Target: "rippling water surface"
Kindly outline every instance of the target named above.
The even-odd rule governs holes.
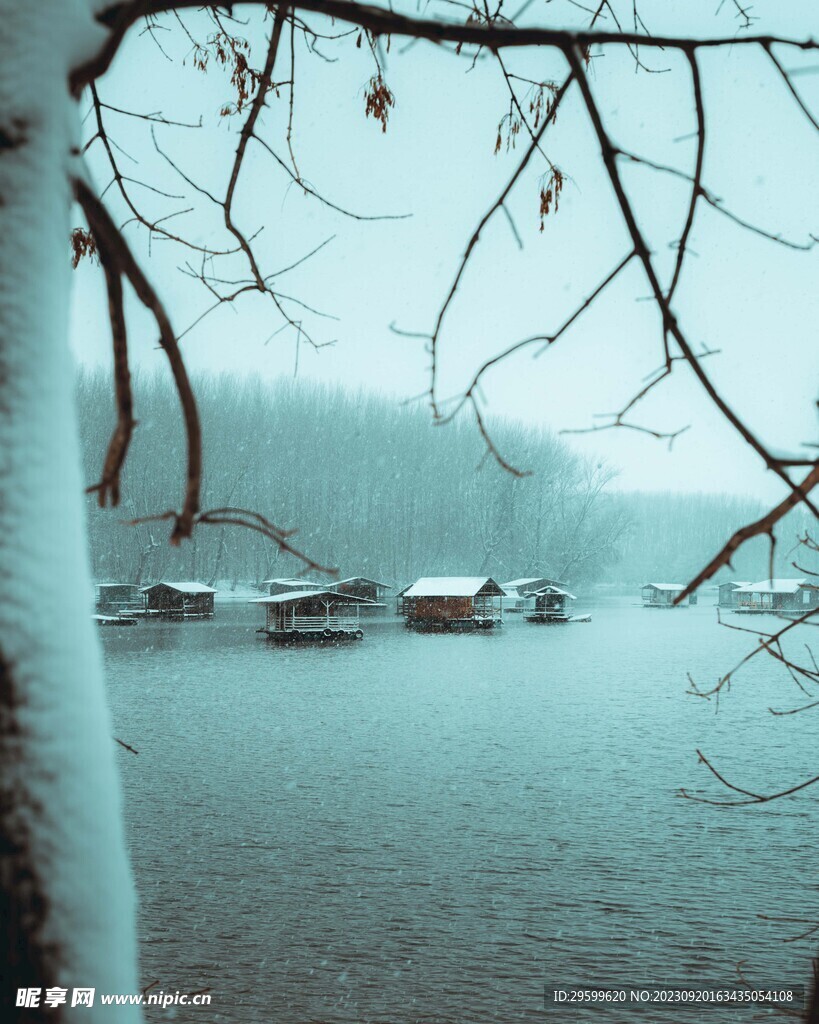
[[[728,795],[696,760],[699,746],[732,782],[770,792],[816,773],[815,719],[809,714],[774,719],[767,708],[797,706],[801,695],[788,677],[758,657],[745,668],[719,707],[686,694],[686,672],[702,683],[712,681],[751,648],[754,638],[718,627],[714,607],[644,611],[631,598],[597,603],[591,624],[538,627],[513,616],[493,635],[417,635],[394,619],[370,623],[364,642],[338,648],[278,648],[255,636],[258,610],[245,604],[221,604],[212,623],[154,623],[102,631],[116,732],[140,751],[138,758],[121,751],[128,824],[141,905],[144,978],[168,992],[212,988],[211,1009],[176,1009],[176,1021],[290,1024],[431,1024],[533,1020],[678,1020],[680,1010],[544,1009],[544,985],[732,984],[738,960],[753,983],[795,984],[808,977],[809,942],[782,943],[800,927],[763,921],[757,915],[817,917],[816,796],[811,792],[756,808],[725,809],[690,802],[676,795],[681,785],[720,800]],[[687,1010],[684,1020],[760,1020],[757,1010]]]

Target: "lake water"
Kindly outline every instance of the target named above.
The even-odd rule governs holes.
[[[753,646],[753,638],[718,626],[714,607],[648,611],[626,597],[577,605],[594,613],[591,624],[536,627],[510,614],[502,630],[474,635],[419,635],[395,619],[368,623],[364,641],[340,647],[280,648],[255,635],[260,611],[249,604],[218,604],[215,620],[102,630],[116,734],[139,750],[139,757],[120,750],[130,842],[141,903],[143,978],[167,992],[212,989],[211,1008],[155,1012],[148,1020],[289,1024],[462,1024],[466,1022],[678,1020],[680,1009],[544,1007],[544,988],[573,985],[722,985],[735,983],[737,961],[754,985],[804,984],[809,974],[810,941],[782,942],[808,926],[766,922],[757,915],[817,918],[816,792],[750,808],[716,808],[679,798],[681,785],[719,800],[729,795],[695,758],[699,746],[731,782],[766,793],[816,774],[816,713],[774,718],[766,709],[794,707],[806,700],[766,655],[745,667],[719,706],[686,694],[686,673],[711,683]],[[684,1020],[714,1022],[768,1019],[760,1010],[716,1008],[684,1011]],[[756,628],[767,620],[729,615],[729,621]]]

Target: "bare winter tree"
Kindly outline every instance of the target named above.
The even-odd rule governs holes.
[[[125,205],[129,222],[180,248],[189,273],[209,295],[207,311],[254,293],[267,301],[276,324],[305,344],[324,344],[311,325],[311,306],[281,290],[284,268],[266,266],[235,210],[249,150],[264,150],[315,201],[340,208],[302,177],[291,141],[297,37],[316,60],[325,44],[363,48],[373,57],[364,110],[385,132],[396,100],[387,82],[383,56],[393,40],[427,40],[463,61],[492,60],[508,89],[509,107],[497,139],[522,138],[524,147],[504,189],[485,206],[427,336],[431,366],[427,400],[438,423],[470,412],[492,458],[513,475],[523,474],[491,434],[481,405],[481,386],[496,365],[516,352],[566,344],[574,323],[631,267],[637,266],[658,316],[658,370],[608,422],[593,429],[633,429],[675,440],[631,418],[642,400],[684,366],[725,421],[783,485],[784,498],[730,538],[690,582],[690,591],[712,577],[748,538],[768,535],[799,502],[817,514],[811,493],[819,480],[816,458],[774,450],[725,398],[708,373],[710,349],[696,346],[675,305],[678,286],[687,265],[694,222],[705,208],[777,246],[809,250],[817,238],[788,239],[729,210],[702,177],[709,119],[699,65],[702,52],[730,48],[760,54],[802,114],[810,133],[819,126],[787,66],[790,56],[819,48],[808,35],[790,39],[756,33],[748,8],[733,0],[741,31],[695,38],[658,37],[647,32],[636,3],[627,3],[628,28],[614,0],[593,4],[579,30],[529,22],[538,13],[526,3],[517,18],[490,3],[441,3],[419,15],[342,0],[295,0],[291,3],[203,4],[201,0],[0,0],[0,436],[1,440],[0,569],[5,586],[0,615],[0,746],[2,761],[2,900],[10,928],[5,932],[6,992],[28,984],[74,984],[85,978],[110,991],[136,991],[133,903],[97,643],[82,601],[65,601],[62,586],[82,594],[89,586],[71,374],[67,348],[69,281],[66,240],[71,235],[75,260],[96,255],[105,277],[114,354],[117,422],[96,488],[101,505],[119,502],[120,474],[136,424],[130,377],[124,291],[127,285],[152,319],[178,393],[188,448],[180,507],[153,509],[151,516],[169,522],[172,544],[187,540],[198,525],[244,525],[293,552],[291,536],[253,508],[200,508],[202,473],[201,426],[172,311],[165,307],[111,202]],[[453,403],[440,397],[439,365],[447,318],[489,221],[509,214],[508,199],[530,166],[541,160],[540,216],[555,216],[566,174],[545,151],[549,129],[568,93],[576,92],[610,183],[612,203],[629,241],[620,259],[561,323],[545,323],[539,334],[515,341],[476,369],[469,385]],[[126,175],[109,123],[113,117],[140,117],[154,127],[172,127],[170,117],[109,106],[100,84],[129,34],[142,31],[155,40],[166,29],[186,34],[196,67],[223,65],[231,75],[234,96],[224,110],[241,125],[226,180],[216,194],[155,145],[198,210],[217,215],[221,227],[206,244],[174,227],[181,208],[149,213],[142,202],[156,185]],[[696,150],[692,168],[672,167],[618,147],[607,125],[589,73],[601,53],[627,47],[639,73],[650,73],[649,55],[680,66],[691,84]],[[630,162],[686,181],[690,196],[671,275],[664,281],[621,171]],[[563,78],[541,81],[516,74],[515,52],[540,47],[561,56]],[[270,138],[262,114],[273,102],[291,106],[284,138]],[[101,150],[109,166],[109,182],[93,182],[84,161],[88,146]],[[262,58],[251,52],[241,17],[259,20],[268,40]],[[83,148],[79,117],[89,103],[94,129]],[[71,232],[71,201],[79,203],[87,225]],[[18,1019],[39,1020],[39,1010],[25,1009]],[[547,2],[542,12],[556,22],[556,5]],[[119,1019],[139,1019],[130,1007]]]

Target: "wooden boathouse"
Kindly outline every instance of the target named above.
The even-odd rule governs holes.
[[[513,613],[521,613],[532,607],[531,594],[549,586],[565,589],[566,584],[555,579],[543,577],[526,577],[512,580],[501,584],[505,594],[502,604],[504,610]]]
[[[724,607],[733,608],[737,607],[737,591],[744,587],[750,586],[750,581],[729,581],[718,585],[718,607]]]
[[[685,589],[685,585],[681,583],[648,583],[642,588],[643,602],[643,608],[681,608],[685,605],[674,603]],[[697,594],[691,594],[688,599],[688,604],[697,604]]]
[[[670,583],[647,583],[641,589],[643,606],[651,608],[674,608],[683,606],[673,603],[685,589],[684,584]],[[688,604],[696,604],[696,595],[689,595]]]
[[[188,619],[193,618],[213,618],[215,589],[197,582],[174,582],[163,581],[141,589],[145,603],[145,613],[168,618]]]
[[[746,613],[770,613],[785,612],[804,614],[819,605],[819,584],[808,582],[807,577],[798,579],[770,579],[740,587],[735,592],[736,603],[735,611]]]
[[[571,619],[567,611],[567,602],[576,600],[575,596],[563,589],[552,585],[548,585],[532,593],[528,593],[524,596],[534,599],[534,607],[524,610],[524,621],[538,623],[546,623],[567,622]]]
[[[491,577],[424,577],[399,594],[399,612],[405,616],[407,627],[422,630],[471,630],[490,629],[502,624],[502,615],[499,598],[505,597],[504,590]]]
[[[563,582],[555,579],[544,577],[529,577],[512,580],[501,584],[502,588],[507,591],[514,591],[522,597],[529,593],[537,591],[549,586],[565,588],[566,584]]]
[[[363,638],[359,617],[359,606],[373,604],[367,599],[328,590],[305,589],[300,591],[285,592],[258,599],[252,602],[264,606],[266,615],[265,626],[257,631],[278,642],[292,643],[316,641],[321,642],[336,642]]]
[[[268,588],[269,595],[272,596],[283,593],[291,593],[296,591],[309,590],[323,590],[327,588],[327,584],[304,579],[282,578],[275,578],[262,581],[262,585]]]
[[[386,595],[386,591],[392,588],[387,584],[367,578],[358,576],[345,579],[334,585],[334,591],[339,593],[361,598],[375,603],[383,600]]]
[[[97,583],[95,587],[95,610],[101,617],[115,617],[121,613],[129,615],[144,608],[144,602],[138,585],[129,583]]]

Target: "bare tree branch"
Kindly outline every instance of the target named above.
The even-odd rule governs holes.
[[[88,488],[89,492],[98,492],[99,506],[104,507],[110,497],[111,506],[118,506],[120,498],[120,473],[125,460],[136,423],[133,417],[133,400],[128,357],[127,332],[124,311],[121,271],[114,256],[103,237],[97,237],[97,249],[105,275],[108,294],[109,312],[112,334],[117,421],[109,443],[99,483]]]
[[[571,84],[573,76],[569,74],[555,94],[551,109],[551,116],[546,118],[533,138],[531,143],[500,195],[483,216],[468,242],[451,286],[439,311],[430,340],[431,362],[429,399],[436,418],[440,418],[437,393],[438,345],[444,319],[456,293],[467,264],[484,228],[494,216],[504,205],[509,195],[536,151],[540,150],[540,142],[549,125],[553,122],[558,107]]]
[[[715,768],[702,752],[698,748],[696,752],[700,763],[704,764],[708,769],[720,782],[724,786],[730,790],[748,798],[744,800],[715,800],[695,795],[684,789],[679,789],[679,795],[695,802],[710,804],[716,806],[747,806],[770,802],[799,792],[819,782],[819,775],[791,787],[769,794],[759,794],[732,784]]]
[[[815,129],[819,130],[819,122],[806,105],[793,85],[790,76],[777,58],[773,51],[771,42],[766,42],[762,44],[768,56],[778,72],[781,76],[798,106],[808,120]]]
[[[641,46],[682,51],[740,46],[783,45],[803,50],[816,50],[819,44],[813,39],[801,40],[764,34],[700,39],[643,35],[638,32],[609,31],[597,29],[577,31],[535,27],[507,27],[503,22],[487,24],[472,20],[460,25],[432,19],[416,18],[348,0],[300,0],[290,5],[299,10],[311,11],[360,26],[377,36],[398,35],[440,43],[446,42],[487,48],[491,50],[533,46],[553,46],[565,51],[578,48],[582,51],[597,45],[610,44],[630,47]],[[217,4],[203,4],[201,0],[119,0],[98,13],[98,21],[109,29],[110,35],[100,51],[93,59],[73,71],[70,80],[72,91],[78,94],[83,87],[106,71],[129,28],[143,16],[203,7],[214,9]],[[258,0],[260,6],[271,7],[269,0]]]
[[[695,219],[697,201],[702,191],[701,181],[703,169],[706,134],[705,118],[700,76],[696,53],[691,51],[686,54],[691,70],[697,125],[697,151],[691,197],[686,222],[679,242],[675,266],[671,282],[666,295],[666,302],[670,304],[680,278],[686,253],[686,248]]]
[[[152,314],[159,330],[160,343],[168,359],[180,399],[187,437],[187,464],[185,498],[182,509],[174,514],[174,525],[170,542],[176,544],[191,535],[195,517],[199,509],[202,459],[201,450],[201,428],[195,399],[176,338],[163,304],[142,271],[102,202],[83,179],[74,179],[75,195],[84,212],[89,226],[97,241],[107,248],[118,269],[129,281],[141,302]]]
[[[609,138],[583,68],[582,55],[575,49],[565,52],[577,81],[601,148],[601,153],[627,229],[632,239],[638,257],[643,265],[653,296],[661,315],[664,338],[671,335],[711,401],[742,438],[760,457],[768,468],[783,480],[791,491],[818,517],[819,511],[807,497],[816,482],[819,464],[802,484],[794,484],[781,461],[768,450],[721,396],[702,367],[702,363],[685,336],[670,306],[661,286],[647,245],[635,217],[631,202],[623,186],[617,165],[615,148]],[[718,564],[714,563],[699,577],[701,582],[714,574],[719,566],[727,564],[729,554]],[[693,588],[690,584],[684,593],[689,594]]]
[[[773,527],[809,493],[819,484],[819,465],[815,465],[798,486],[793,486],[790,492],[785,499],[759,519],[737,530],[714,557],[688,584],[676,603],[683,600],[705,582],[714,576],[719,569],[730,564],[733,554],[748,540],[755,536],[770,535]]]

